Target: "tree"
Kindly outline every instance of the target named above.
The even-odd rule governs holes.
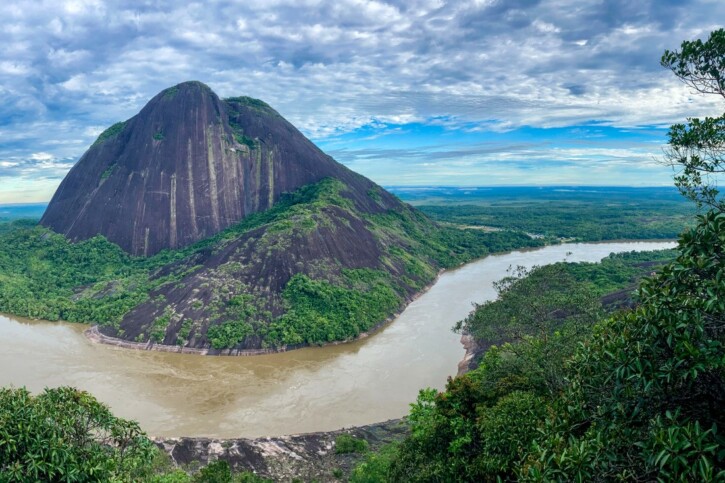
[[[475,304],[475,310],[464,320],[455,325],[454,330],[462,330],[475,335],[479,339],[491,341],[517,341],[529,336],[539,337],[545,340],[557,329],[576,337],[580,336],[590,328],[592,324],[601,317],[601,303],[592,291],[575,280],[563,265],[556,264],[547,266],[535,267],[529,270],[521,266],[509,271],[509,275],[494,283],[498,298],[481,304]]]
[[[518,476],[523,480],[547,480],[590,481],[594,480],[725,481],[725,412],[725,220],[725,204],[717,188],[717,176],[725,172],[725,117],[690,120],[671,127],[668,160],[682,169],[674,181],[683,193],[708,211],[698,216],[696,226],[680,236],[677,260],[643,283],[639,290],[640,305],[635,310],[617,315],[597,326],[591,340],[580,346],[569,364],[567,386],[552,406],[552,412]],[[706,43],[699,40],[683,42],[680,51],[665,52],[661,63],[698,92],[725,96],[725,29],[712,32]]]
[[[720,481],[725,477],[725,438],[719,429],[725,427],[725,341],[723,333],[725,323],[725,214],[713,210],[698,217],[698,225],[681,236],[678,259],[641,284],[639,291],[640,304],[636,310],[619,314],[599,324],[590,340],[578,348],[567,369],[568,385],[552,405],[552,413],[519,475],[519,479],[585,481],[601,480]]]
[[[717,187],[718,178],[725,172],[725,115],[713,118],[707,117],[703,119],[689,118],[686,123],[672,125],[668,134],[669,147],[665,150],[665,161],[676,169],[675,183],[682,193],[700,206],[704,205],[723,211],[725,203]],[[725,97],[725,29],[720,29],[711,33],[707,41],[698,40],[682,42],[680,51],[665,51],[660,63],[671,71],[687,85],[700,93],[717,95]]]
[[[156,451],[155,447],[140,429],[137,423],[114,417],[107,406],[99,402],[88,393],[69,387],[60,387],[55,389],[47,389],[37,396],[32,396],[27,389],[0,388],[0,481],[6,482],[43,481],[133,481],[144,475],[150,465]]]

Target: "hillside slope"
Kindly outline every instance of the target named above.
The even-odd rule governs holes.
[[[207,86],[199,82],[186,82],[160,92],[135,116],[104,131],[62,181],[40,223],[76,242],[100,234],[133,255],[150,256],[164,249],[180,248],[213,235],[252,214],[270,208],[283,194],[328,177],[339,179],[351,187],[349,194],[362,210],[377,211],[400,204],[393,196],[381,190],[379,203],[374,203],[364,195],[376,185],[338,163],[326,155],[274,110],[262,101],[245,97],[222,100]]]
[[[284,198],[272,209],[196,247],[182,259],[166,264],[151,276],[152,280],[164,280],[163,284],[149,294],[149,298],[126,314],[118,324],[107,325],[102,329],[105,334],[143,342],[147,341],[191,347],[215,349],[285,347],[351,339],[379,324],[399,310],[417,293],[434,279],[441,268],[455,266],[471,258],[485,255],[493,243],[519,245],[533,243],[526,236],[507,234],[490,235],[486,239],[478,233],[439,228],[413,209],[405,206],[374,214],[361,212],[346,195],[350,189],[339,180],[326,179]]]
[[[32,317],[96,323],[104,335],[152,346],[162,344],[214,351],[250,349],[280,349],[355,338],[391,317],[435,278],[439,271],[494,251],[542,244],[519,232],[483,233],[439,226],[368,179],[353,172],[327,156],[263,101],[242,97],[221,100],[202,83],[188,82],[165,90],[151,100],[138,115],[105,131],[63,180],[42,219],[43,228],[19,229],[0,237],[0,310]]]

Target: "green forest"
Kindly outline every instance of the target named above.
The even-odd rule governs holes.
[[[150,258],[131,256],[101,236],[75,243],[52,231],[27,220],[15,220],[4,224],[5,230],[0,232],[0,311],[31,318],[114,325],[130,310],[149,299],[157,289],[181,284],[184,277],[200,268],[194,261],[194,256],[202,251],[219,250],[229,242],[262,226],[278,240],[305,221],[324,223],[325,210],[332,205],[352,211],[349,201],[340,195],[343,185],[338,181],[327,179],[286,196],[271,209],[251,216],[214,236],[180,250],[166,250]],[[406,289],[383,269],[343,270],[337,278],[332,267],[314,279],[299,273],[287,283],[282,293],[285,312],[274,318],[250,293],[231,297],[214,310],[219,320],[209,328],[208,339],[214,349],[233,348],[252,335],[261,338],[266,346],[313,344],[350,339],[384,321],[405,303]],[[369,215],[366,221],[388,249],[383,262],[402,265],[408,275],[402,282],[418,291],[433,280],[440,268],[450,268],[491,253],[526,247],[540,246],[544,243],[520,232],[506,231],[491,233],[447,227],[436,227],[424,216],[414,210]],[[171,317],[166,313],[154,320],[143,340],[162,341]],[[182,345],[189,339],[190,326],[180,334],[175,343]],[[408,243],[407,251],[397,247],[398,239]]]
[[[404,200],[409,202],[437,221],[461,226],[516,230],[542,236],[548,239],[561,239],[583,241],[596,241],[626,239],[672,239],[677,237],[683,229],[691,225],[697,210],[675,188],[625,188],[597,187],[560,189],[551,187],[539,188],[518,188],[454,189],[434,188],[417,191],[400,188],[392,190]]]
[[[496,342],[481,356],[475,369],[448,381],[445,391],[422,390],[409,415],[411,436],[371,456],[354,471],[351,481],[719,481],[725,480],[725,438],[721,431],[725,422],[725,339],[722,331],[725,321],[725,201],[708,175],[725,171],[722,152],[725,117],[689,120],[670,129],[667,157],[679,170],[674,182],[680,191],[702,211],[680,236],[674,259],[640,281],[632,308],[612,312],[604,306],[602,294],[628,285],[653,267],[640,262],[626,263],[627,255],[612,257],[599,266],[557,264],[527,272],[520,269],[498,283],[499,300],[477,306],[472,314],[454,328],[472,334],[480,345]],[[681,51],[666,51],[661,64],[698,91],[725,96],[722,61],[725,57],[725,29],[713,32],[707,41],[682,42]],[[654,261],[664,262],[668,254],[663,254]]]

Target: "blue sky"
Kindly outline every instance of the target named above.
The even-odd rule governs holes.
[[[0,203],[47,201],[64,175],[105,127],[134,115],[158,91],[186,80],[201,80],[222,96],[248,95],[265,100],[338,160],[383,185],[612,185],[654,186],[671,184],[671,172],[658,162],[668,126],[689,116],[719,115],[723,109],[716,99],[693,94],[658,64],[664,48],[677,48],[682,40],[706,37],[725,16],[725,3],[720,0],[399,0],[393,1],[333,0],[208,1],[203,2],[67,0],[9,1],[0,4],[3,25],[0,41]]]

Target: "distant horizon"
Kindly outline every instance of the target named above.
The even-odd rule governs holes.
[[[428,189],[458,189],[462,190],[519,188],[542,189],[550,189],[565,188],[572,189],[576,188],[599,189],[609,189],[613,188],[626,189],[664,189],[677,191],[677,187],[664,185],[654,186],[611,185],[479,185],[475,186],[459,185],[380,185],[388,191],[398,189],[417,189],[421,190]],[[0,203],[0,208],[47,205],[50,201],[50,199],[42,201],[20,202],[4,202]]]
[[[638,189],[667,188],[678,189],[673,185],[595,185],[577,184],[568,185],[564,184],[558,185],[545,185],[541,184],[525,185],[472,185],[437,185],[431,184],[429,185],[381,185],[384,189],[407,188],[447,188],[474,189],[478,188],[482,189],[501,188],[535,188],[539,189],[550,188],[627,188]]]

